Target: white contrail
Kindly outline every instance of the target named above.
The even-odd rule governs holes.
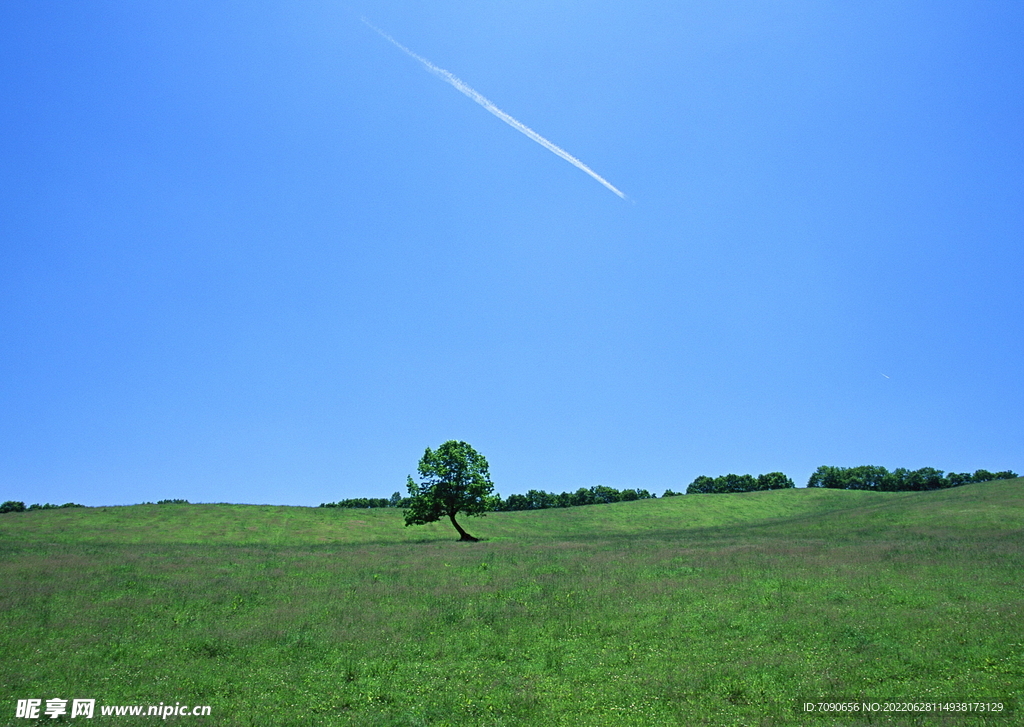
[[[417,60],[433,73],[500,119],[542,146],[589,175],[621,198],[626,198],[623,193],[579,160],[500,109],[489,100],[448,71],[434,65],[397,41],[388,34],[372,25],[364,16],[362,22],[407,54]]]

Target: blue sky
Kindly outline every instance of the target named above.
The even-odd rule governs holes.
[[[12,0],[0,8],[0,499],[97,505],[164,499],[304,505],[400,491],[425,448],[453,438],[467,441],[487,457],[499,493],[598,486],[681,490],[698,475],[784,471],[802,485],[819,464],[1022,471],[1024,207],[1024,6],[1017,2],[781,2],[726,0],[660,3],[590,2],[47,2]],[[628,196],[625,200],[487,112],[360,22],[362,16],[589,166]]]

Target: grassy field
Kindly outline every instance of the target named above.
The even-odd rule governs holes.
[[[883,493],[807,490],[690,496],[544,511],[497,513],[462,523],[481,543],[459,543],[450,525],[403,528],[401,511],[230,505],[152,505],[0,514],[0,724],[34,724],[14,716],[18,698],[95,698],[98,705],[200,704],[212,706],[211,717],[111,717],[40,719],[38,723],[275,725],[489,725],[1019,725],[1024,717],[1024,478],[924,493]],[[1002,713],[804,713],[804,703],[1002,703]]]

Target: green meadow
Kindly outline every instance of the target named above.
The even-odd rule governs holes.
[[[0,724],[144,724],[432,726],[605,725],[1020,725],[1024,718],[1024,478],[929,492],[881,493],[806,489],[668,498],[550,510],[496,513],[460,521],[481,543],[461,543],[449,523],[404,528],[401,511],[208,504],[63,509],[0,514]],[[17,699],[96,698],[95,718],[17,719]],[[99,705],[162,704],[211,705],[211,717],[102,717]],[[884,704],[1001,704],[1002,712],[884,712]],[[880,711],[804,712],[803,703],[879,703]]]

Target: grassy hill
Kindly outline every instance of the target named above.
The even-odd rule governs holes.
[[[1006,725],[1022,723],[1024,680],[1024,479],[917,494],[805,490],[690,496],[542,511],[495,513],[462,522],[482,543],[459,543],[449,524],[404,528],[400,511],[232,505],[154,505],[7,513],[0,523],[0,724],[32,724],[14,717],[17,699],[96,698],[98,725],[126,719],[99,715],[99,705],[201,704],[213,711],[202,723],[222,725]],[[1001,703],[1002,712],[883,712],[885,703]],[[804,702],[879,703],[880,711],[839,714],[801,711]],[[197,717],[169,717],[169,724],[197,722]]]

